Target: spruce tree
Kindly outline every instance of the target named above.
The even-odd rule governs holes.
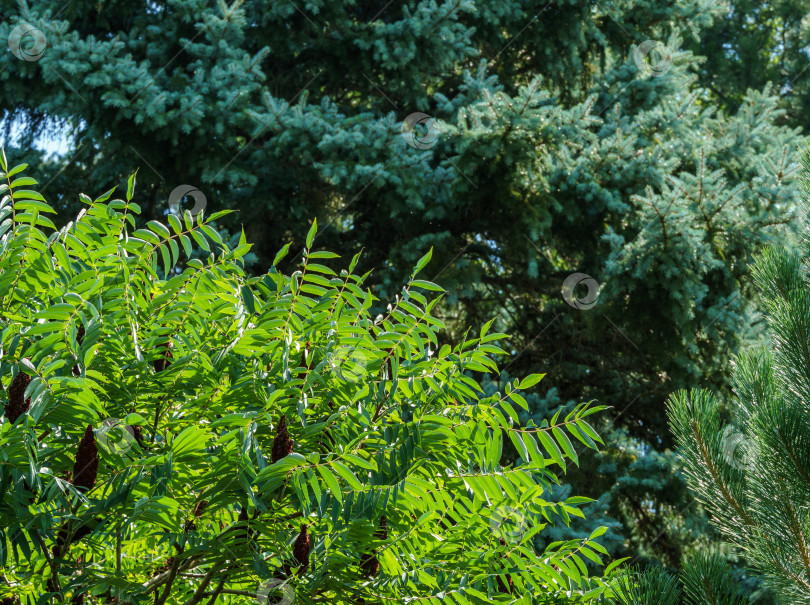
[[[673,431],[684,460],[689,487],[711,513],[713,523],[726,541],[738,548],[757,572],[763,576],[780,605],[810,604],[810,558],[807,545],[810,538],[807,504],[810,493],[810,351],[807,344],[810,331],[810,284],[807,273],[810,256],[810,230],[806,229],[802,249],[770,248],[757,259],[755,274],[770,337],[768,347],[741,353],[734,363],[734,396],[728,404],[709,390],[699,389],[675,394],[670,401],[669,412]]]
[[[729,111],[736,111],[749,88],[759,89],[770,83],[779,93],[781,106],[786,110],[785,121],[794,126],[801,126],[806,130],[810,124],[810,66],[806,50],[810,37],[807,20],[810,4],[807,0],[732,0],[717,8],[723,15],[695,36],[686,36],[687,47],[707,59],[695,68],[701,83],[710,93],[714,101]]]

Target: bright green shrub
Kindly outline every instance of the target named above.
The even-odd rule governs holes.
[[[130,179],[125,201],[112,199],[113,190],[93,201],[83,195],[86,210],[59,231],[45,216],[52,211],[20,166],[8,170],[3,155],[0,216],[0,359],[5,415],[0,418],[0,568],[0,596],[32,602],[189,604],[266,602],[270,592],[289,603],[448,603],[568,603],[593,601],[606,590],[602,580],[589,578],[585,562],[601,565],[598,529],[589,539],[554,544],[536,553],[531,541],[547,524],[567,523],[586,499],[551,500],[549,488],[578,456],[564,430],[591,449],[600,440],[585,418],[602,408],[581,404],[567,417],[519,428],[515,407],[526,407],[521,393],[542,378],[535,374],[487,398],[475,378],[494,372],[502,334],[481,334],[454,347],[437,345],[436,332],[442,326],[425,294],[442,290],[415,277],[431,256],[424,257],[384,318],[368,314],[374,299],[353,272],[357,257],[339,274],[326,266],[337,255],[310,250],[316,227],[312,226],[300,269],[287,277],[273,268],[263,276],[247,278],[240,264],[250,244],[228,249],[211,223],[219,216],[168,216],[168,227],[155,221],[134,232],[134,176]],[[499,465],[504,440],[510,439],[527,462],[518,468]],[[190,258],[194,242],[210,254],[205,261]]]

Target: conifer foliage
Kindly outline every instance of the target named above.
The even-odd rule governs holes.
[[[636,569],[626,571],[618,581],[614,594],[615,602],[620,605],[744,605],[748,602],[732,576],[724,558],[714,553],[706,552],[694,554],[684,560],[684,564],[679,575],[670,572],[659,566],[652,566],[642,571]]]
[[[736,359],[734,370],[734,395],[729,418],[720,399],[707,390],[681,391],[672,397],[669,408],[672,428],[682,455],[690,489],[711,513],[713,522],[726,541],[738,547],[752,566],[763,576],[780,604],[800,605],[810,603],[810,529],[807,506],[810,496],[810,343],[810,278],[807,271],[810,260],[810,230],[805,229],[806,236],[800,250],[770,248],[757,259],[755,274],[770,335],[767,349],[745,352]]]
[[[584,603],[610,595],[603,579],[589,577],[588,563],[601,567],[605,549],[596,541],[604,530],[537,550],[533,541],[550,524],[565,524],[582,514],[583,497],[554,498],[551,488],[577,456],[573,443],[595,448],[600,440],[587,420],[602,408],[585,404],[528,429],[517,424],[517,410],[526,407],[524,394],[540,381],[540,374],[509,383],[503,391],[486,395],[476,380],[494,372],[502,334],[483,331],[453,347],[436,343],[442,323],[431,314],[443,290],[416,275],[430,259],[426,254],[385,314],[373,318],[369,311],[375,300],[354,271],[356,256],[345,270],[331,269],[337,255],[311,249],[317,228],[312,224],[301,266],[288,276],[275,268],[289,248],[282,249],[268,274],[248,278],[241,263],[251,246],[243,239],[231,250],[211,223],[222,214],[168,216],[168,225],[153,221],[136,230],[135,175],[129,179],[125,199],[115,199],[111,190],[94,201],[83,194],[84,211],[59,230],[47,216],[53,212],[21,165],[8,168],[3,154],[0,217],[0,374],[15,417],[0,416],[0,597],[5,601],[139,604],[254,603],[259,595],[293,595],[296,602],[341,604],[418,601],[428,603]],[[501,466],[505,441],[522,451],[522,466]],[[193,258],[192,241],[209,254]],[[188,257],[183,269],[176,268],[182,252]],[[308,348],[307,364],[300,364],[302,348]],[[23,394],[20,375],[31,377]],[[18,405],[27,392],[31,406]]]

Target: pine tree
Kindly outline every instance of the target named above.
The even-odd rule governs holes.
[[[810,603],[810,558],[807,545],[810,535],[806,505],[810,491],[810,394],[808,335],[810,331],[810,293],[807,267],[810,260],[810,229],[806,229],[801,251],[771,247],[758,258],[755,274],[770,338],[767,349],[743,352],[736,360],[734,370],[734,395],[728,407],[712,392],[702,389],[678,393],[672,397],[669,409],[673,431],[683,458],[690,489],[712,514],[712,521],[725,540],[737,547],[770,587],[780,604],[800,605]]]
[[[700,553],[687,558],[681,571],[677,576],[661,567],[655,566],[642,571],[630,570],[622,576],[615,591],[615,602],[619,605],[742,605],[748,602],[730,573],[722,557],[715,553]]]

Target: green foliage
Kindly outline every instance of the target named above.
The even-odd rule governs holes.
[[[636,569],[624,573],[615,589],[615,601],[620,605],[742,605],[748,601],[740,593],[723,558],[714,553],[702,553],[686,558],[679,577],[658,566],[652,566],[643,571]]]
[[[652,566],[642,572],[637,569],[626,572],[621,578],[615,590],[615,600],[621,605],[679,605],[681,592],[677,579],[663,568],[658,566]]]
[[[749,88],[760,89],[768,83],[780,91],[781,105],[786,111],[785,121],[794,126],[801,126],[806,130],[810,123],[810,82],[807,78],[807,59],[806,48],[810,40],[810,29],[806,18],[810,8],[808,0],[731,0],[715,7],[724,14],[692,39],[687,39],[688,47],[706,59],[697,69],[701,84],[709,90],[713,98],[724,108],[731,111],[736,110]]]
[[[806,546],[810,535],[805,504],[810,493],[810,427],[809,421],[810,395],[808,335],[810,331],[810,298],[807,273],[810,240],[806,239],[800,252],[777,248],[768,249],[758,260],[755,274],[771,339],[767,349],[745,352],[736,359],[734,371],[734,395],[730,420],[717,397],[707,390],[680,392],[672,397],[669,410],[673,430],[683,459],[690,488],[712,513],[712,521],[725,540],[741,549],[747,559],[767,581],[779,604],[810,604],[810,560]]]
[[[268,273],[250,278],[241,266],[250,246],[244,238],[231,250],[212,223],[222,214],[175,217],[135,229],[134,176],[122,201],[110,191],[95,200],[82,196],[85,207],[76,220],[57,230],[46,215],[53,212],[21,165],[8,169],[3,155],[0,212],[0,366],[6,411],[0,422],[0,565],[3,571],[0,595],[42,604],[52,597],[73,602],[168,603],[249,603],[273,589],[304,603],[422,602],[429,603],[592,603],[606,592],[602,580],[590,578],[586,563],[601,566],[606,551],[597,541],[604,529],[536,551],[532,540],[552,524],[569,524],[587,498],[552,498],[552,488],[577,456],[574,443],[594,449],[601,440],[588,422],[602,407],[582,403],[566,414],[521,428],[516,411],[527,407],[522,391],[534,387],[543,376],[534,374],[486,396],[475,378],[493,373],[503,334],[482,331],[453,347],[438,344],[436,334],[444,325],[431,313],[441,298],[426,298],[440,287],[416,277],[431,255],[425,255],[385,314],[372,317],[374,298],[355,271],[357,257],[340,273],[328,266],[337,255],[311,248],[317,229],[313,222],[300,269],[287,276],[275,267],[289,251],[285,246]],[[510,441],[524,456],[521,466],[501,465],[503,444]],[[191,258],[194,242],[209,253],[203,259]]]
[[[724,393],[729,383],[728,361],[741,345],[757,337],[748,267],[754,251],[790,235],[800,191],[795,181],[800,133],[782,125],[808,113],[786,105],[785,78],[774,80],[781,24],[796,25],[802,2],[736,3],[733,18],[714,0],[497,0],[311,0],[306,2],[169,0],[133,1],[0,0],[0,40],[22,20],[43,31],[49,47],[36,63],[0,53],[0,104],[7,118],[22,119],[28,135],[52,127],[74,136],[68,157],[39,160],[37,171],[58,195],[54,207],[72,209],[79,191],[101,191],[140,165],[142,224],[163,217],[172,187],[189,182],[205,191],[211,209],[238,209],[219,223],[237,238],[244,224],[262,272],[287,241],[295,252],[305,247],[309,217],[320,220],[317,244],[348,257],[364,249],[357,271],[375,270],[366,282],[378,300],[392,300],[425,249],[432,246],[435,273],[427,275],[447,290],[446,323],[438,342],[459,342],[470,325],[477,330],[494,316],[493,330],[514,335],[506,349],[515,375],[552,371],[555,394],[536,392],[520,422],[553,414],[552,399],[566,406],[593,399],[616,410],[599,428],[609,445],[598,457],[582,455],[582,473],[571,477],[572,491],[598,500],[592,518],[623,532],[608,543],[615,551],[678,567],[681,557],[706,541],[706,522],[691,502],[672,455],[664,403],[672,391],[700,383]],[[588,273],[602,286],[596,307],[574,310],[559,295],[565,278],[573,272]],[[439,137],[424,149],[402,136],[403,120],[416,111],[435,117]],[[660,41],[672,55],[654,76],[633,55],[646,40]],[[768,39],[744,43],[759,55],[722,58],[724,36],[747,37],[764,28]],[[791,87],[802,86],[803,34],[789,38]],[[714,94],[717,78],[751,77],[733,84],[733,103]],[[587,521],[582,527],[558,528],[560,540],[588,534],[595,528]],[[300,256],[292,252],[280,266],[289,272]],[[17,152],[29,159],[28,138]],[[508,440],[505,456],[520,457]]]
[[[681,575],[687,602],[696,605],[711,603],[718,605],[743,605],[747,601],[740,593],[724,561],[719,557],[709,553],[702,553],[695,556],[689,561],[685,565]]]

